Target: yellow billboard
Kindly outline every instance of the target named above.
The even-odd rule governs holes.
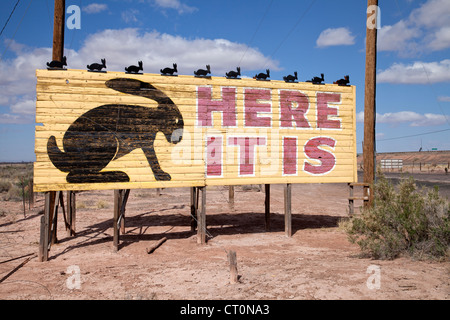
[[[219,185],[292,183],[331,183],[356,181],[356,144],[355,87],[332,84],[315,84],[306,82],[262,81],[248,78],[232,79],[221,77],[168,76],[157,74],[126,74],[122,72],[101,73],[78,70],[37,70],[37,90],[34,179],[35,191],[154,188]]]

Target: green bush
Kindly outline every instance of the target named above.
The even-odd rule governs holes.
[[[418,191],[413,177],[401,181],[396,189],[380,172],[373,189],[374,195],[374,205],[370,208],[364,208],[360,216],[353,217],[343,225],[350,241],[359,245],[364,256],[380,259],[393,259],[404,253],[420,258],[431,258],[445,259],[449,257],[450,247],[450,210],[449,201],[439,196],[437,187],[431,190]]]

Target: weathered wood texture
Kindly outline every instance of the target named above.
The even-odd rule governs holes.
[[[257,81],[253,79],[235,80],[217,77],[203,79],[190,76],[166,77],[153,74],[133,75],[116,72],[98,73],[76,70],[59,71],[37,70],[37,92],[34,177],[35,191],[156,188],[219,185],[356,182],[356,145],[355,86],[315,85],[308,83],[286,83],[282,81]]]

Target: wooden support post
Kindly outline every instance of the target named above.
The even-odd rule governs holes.
[[[351,217],[354,213],[354,201],[353,196],[354,198],[354,193],[353,184],[349,183],[348,182],[349,190],[349,214]]]
[[[268,231],[270,230],[270,184],[265,184],[265,230]]]
[[[366,41],[366,55],[365,78],[365,93],[364,116],[364,139],[363,152],[364,174],[364,183],[373,184],[375,179],[375,166],[376,162],[375,157],[375,134],[376,112],[376,74],[377,52],[377,35],[378,21],[376,21],[375,26],[369,19],[377,18],[377,12],[367,12]],[[378,0],[368,0],[368,8],[378,8]],[[369,197],[368,205],[371,206],[373,202],[373,194],[363,194]]]
[[[201,190],[202,198],[201,210],[198,210],[197,223],[198,223],[197,232],[197,243],[200,244],[205,244],[206,242],[206,187],[200,187],[199,189]]]
[[[50,216],[51,218],[49,227],[50,231],[51,239],[50,238],[51,244],[53,244],[57,243],[57,227],[58,211],[59,199],[60,191],[56,192],[51,192],[52,194],[51,198],[52,198],[51,214]]]
[[[120,190],[121,192],[121,197],[122,201],[120,205],[120,223],[121,233],[124,234],[125,232],[125,217],[126,205],[129,197],[130,191],[130,189],[125,189],[127,190]]]
[[[292,226],[291,205],[291,184],[287,183],[285,187],[284,199],[285,215],[285,233],[287,237],[291,237],[292,235]]]
[[[231,186],[230,184],[229,189],[229,206],[231,210],[234,210],[234,186]]]
[[[76,212],[76,199],[75,192],[73,191],[68,191],[66,192],[67,222],[68,226],[67,231],[67,236],[75,236],[75,232]]]
[[[227,255],[230,267],[230,282],[231,284],[235,284],[238,283],[238,279],[237,262],[236,252],[231,250],[227,252]]]
[[[198,200],[198,188],[196,187],[192,187],[190,188],[191,202],[190,206],[191,208],[191,231],[194,233],[197,227],[197,220]]]
[[[40,235],[40,241],[38,257],[39,261],[43,262],[48,260],[49,241],[50,231],[50,227],[52,207],[51,205],[52,197],[53,192],[46,192],[45,195],[44,214],[41,218]]]
[[[121,190],[114,190],[114,208],[113,229],[113,242],[114,250],[118,252],[119,246],[119,237],[120,233],[119,226],[119,220],[121,207],[122,199],[122,194]]]

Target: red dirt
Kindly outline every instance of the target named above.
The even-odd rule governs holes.
[[[207,245],[198,245],[194,234],[190,230],[189,188],[164,189],[159,197],[154,190],[132,190],[128,201],[126,215],[126,234],[121,236],[120,250],[114,253],[112,241],[113,190],[77,193],[76,237],[68,238],[59,216],[58,244],[51,246],[49,261],[41,263],[34,257],[0,284],[0,299],[197,299],[284,299],[433,299],[448,300],[450,296],[449,262],[433,262],[415,261],[406,256],[392,261],[383,261],[358,258],[359,248],[348,241],[346,235],[338,226],[338,220],[347,215],[348,188],[346,184],[305,184],[292,186],[293,236],[288,239],[284,233],[283,185],[272,185],[271,205],[272,215],[272,227],[270,232],[264,232],[264,193],[254,190],[244,191],[242,187],[236,187],[235,208],[230,210],[228,203],[228,189],[224,187],[207,187],[207,221],[209,237]],[[40,220],[44,203],[43,196],[39,195],[34,207],[23,217],[21,202],[1,202],[2,211],[8,213],[0,218],[0,262],[38,251]],[[227,250],[236,250],[240,279],[238,284],[230,284]],[[0,279],[4,276],[27,258],[23,258],[0,264]],[[379,288],[369,288],[375,274],[367,268],[373,264],[380,268]],[[165,236],[168,240],[152,254],[147,254],[146,249]],[[79,267],[80,288],[74,286],[75,274],[70,270],[71,265]]]

